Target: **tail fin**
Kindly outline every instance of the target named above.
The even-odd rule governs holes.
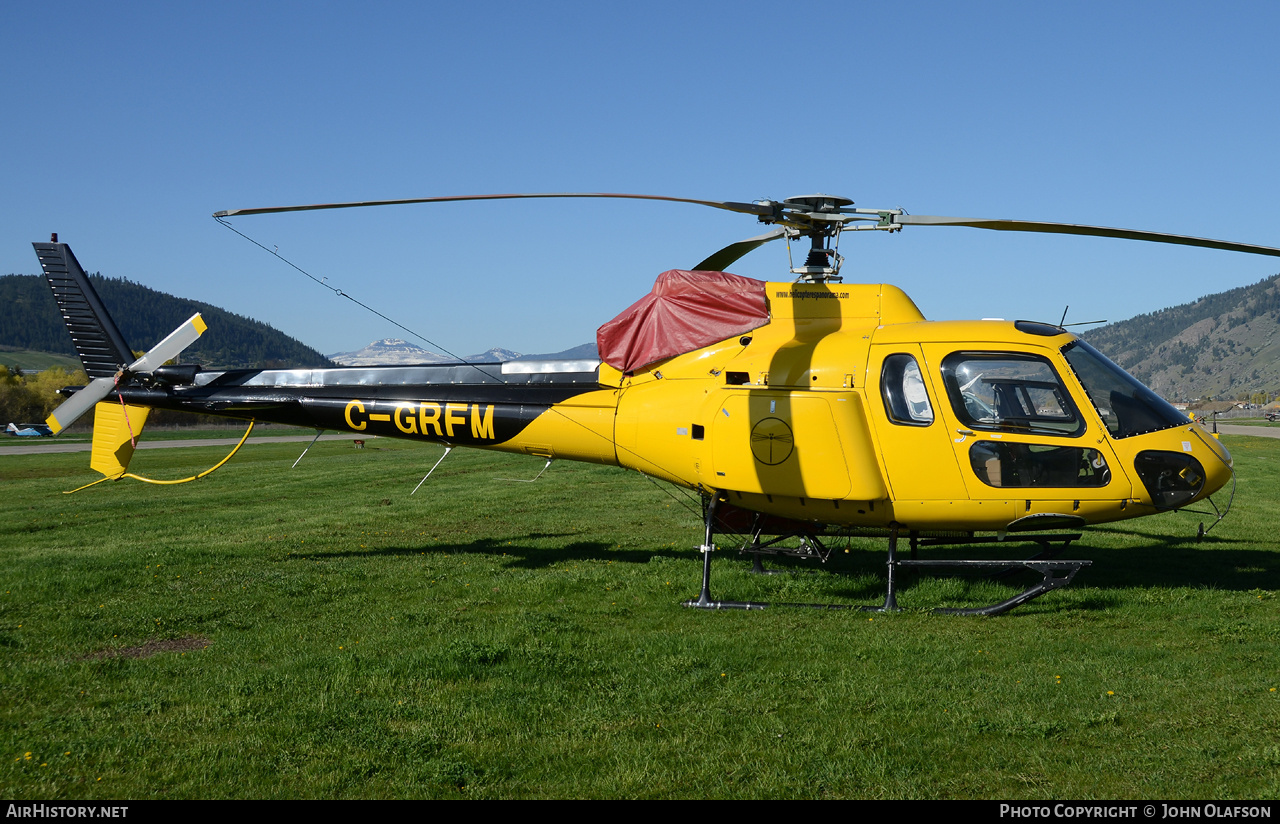
[[[207,328],[199,312],[136,361],[131,350],[106,310],[91,283],[68,246],[57,242],[56,233],[50,243],[32,243],[76,349],[91,381],[59,406],[46,420],[55,436],[109,395],[115,387],[129,384],[137,374],[151,373],[195,341]]]
[[[90,378],[111,378],[123,367],[134,361],[132,351],[106,310],[90,281],[67,244],[56,242],[56,234],[52,243],[32,243],[84,369]]]

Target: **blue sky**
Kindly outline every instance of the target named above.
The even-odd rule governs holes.
[[[216,210],[318,202],[503,192],[612,191],[738,201],[824,192],[920,214],[1007,217],[1130,227],[1280,246],[1280,163],[1277,159],[1280,4],[1163,2],[807,4],[741,2],[621,3],[7,3],[1,9],[0,274],[38,271],[30,243],[57,231],[87,267],[264,320],[326,352],[357,348],[375,338],[406,335],[312,283],[212,220]],[[659,271],[689,267],[720,246],[760,233],[752,218],[689,205],[618,201],[530,201],[367,209],[237,218],[236,228],[455,353],[466,354],[497,345],[523,351],[554,351],[593,339],[595,328],[646,292]],[[933,319],[996,317],[1058,320],[1121,319],[1256,281],[1280,271],[1280,259],[1114,240],[910,227],[898,234],[860,233],[843,239],[846,280],[896,283]],[[775,242],[730,268],[763,279],[789,279],[785,247]]]

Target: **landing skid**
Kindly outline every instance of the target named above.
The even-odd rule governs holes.
[[[883,604],[858,606],[847,605],[714,600],[710,592],[711,553],[715,551],[714,538],[715,512],[719,497],[713,496],[704,510],[704,542],[699,548],[703,555],[702,589],[698,598],[684,601],[683,606],[701,609],[727,609],[752,610],[775,606],[821,609],[851,609],[880,613],[898,611],[896,573],[899,568],[944,569],[992,569],[994,579],[1025,569],[1040,573],[1043,580],[1011,598],[990,606],[971,608],[936,608],[931,611],[938,614],[975,615],[999,615],[1054,590],[1070,584],[1079,570],[1092,564],[1086,560],[1050,560],[1080,537],[1080,533],[1067,533],[1011,536],[1009,540],[1034,542],[1040,545],[1042,551],[1028,560],[921,560],[916,557],[918,547],[998,542],[1001,538],[974,537],[971,533],[947,536],[922,536],[914,532],[907,533],[910,542],[911,558],[898,559],[898,540],[903,530],[895,526],[887,530],[888,545],[886,597]],[[778,536],[762,542],[762,519],[758,516],[753,522],[750,534],[740,551],[753,554],[753,572],[768,573],[761,561],[761,553],[782,554],[826,562],[831,552],[816,534],[798,533]],[[781,542],[794,537],[800,537],[800,547],[785,547]]]

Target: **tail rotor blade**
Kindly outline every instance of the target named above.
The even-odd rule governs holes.
[[[200,314],[196,313],[178,328],[130,366],[128,371],[138,373],[148,373],[178,355],[202,335],[207,328]]]
[[[55,436],[76,421],[86,412],[109,395],[115,384],[115,378],[103,377],[95,379],[74,394],[55,409],[45,421]]]
[[[129,367],[124,374],[149,373],[178,355],[202,335],[207,326],[198,312]],[[96,378],[58,407],[47,419],[47,424],[55,435],[73,423],[98,403],[108,397],[118,381],[115,376]]]

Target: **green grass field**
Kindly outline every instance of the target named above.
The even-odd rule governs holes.
[[[247,424],[240,426],[212,426],[206,425],[145,427],[143,441],[148,443],[167,440],[183,440],[239,438],[244,435]],[[257,423],[248,441],[252,444],[256,438],[285,436],[314,437],[315,430],[283,425]],[[57,436],[56,442],[90,444],[92,440],[92,426],[78,426]],[[4,455],[6,449],[29,446],[40,441],[27,438],[0,436],[0,456]]]
[[[347,442],[320,443],[291,471],[302,444],[252,445],[211,478],[174,488],[120,482],[62,495],[93,478],[84,455],[0,456],[0,741],[0,797],[32,799],[139,798],[625,797],[824,798],[1280,798],[1280,551],[1280,440],[1226,437],[1241,478],[1232,514],[1202,543],[1193,539],[1200,514],[1169,514],[1095,529],[1066,553],[1095,561],[1070,586],[996,619],[930,615],[937,605],[976,605],[1008,597],[1018,589],[973,578],[905,576],[898,615],[782,608],[755,612],[702,612],[678,606],[700,586],[699,523],[684,495],[621,470],[558,463],[532,485],[542,461],[458,450],[413,497],[410,492],[441,450],[381,439],[358,451]],[[883,599],[882,543],[853,540],[818,574],[799,561],[794,575],[754,576],[734,551],[717,553],[712,594],[722,598],[859,604]],[[224,447],[139,452],[133,470],[160,478],[189,476],[222,458]]]
[[[16,366],[25,371],[38,371],[55,367],[59,367],[71,371],[81,369],[81,364],[78,357],[0,346],[0,363],[11,367]]]

